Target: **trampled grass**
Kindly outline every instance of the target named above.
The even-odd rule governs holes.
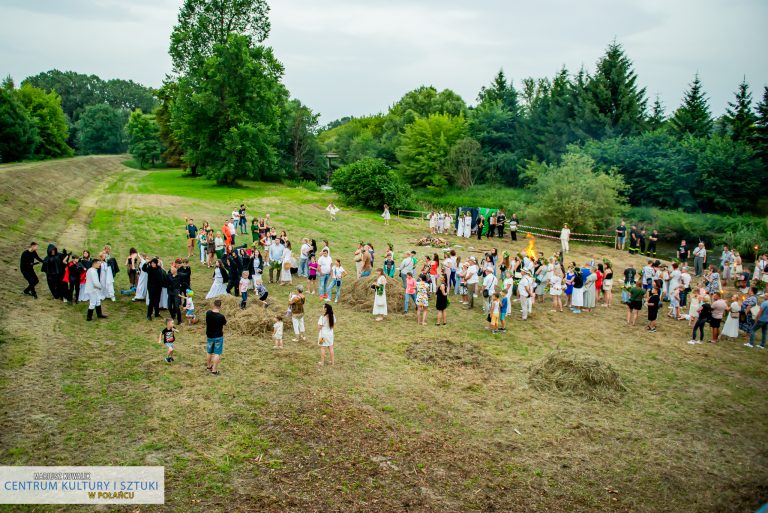
[[[532,319],[524,323],[514,314],[507,335],[490,336],[480,311],[464,311],[452,297],[448,327],[416,326],[415,316],[391,315],[383,324],[341,303],[337,305],[336,368],[317,369],[316,321],[321,305],[315,296],[308,300],[306,320],[310,343],[291,343],[288,325],[285,351],[272,351],[270,337],[227,334],[221,377],[208,376],[204,368],[204,328],[180,328],[174,365],[165,365],[157,338],[161,324],[144,320],[144,309],[124,298],[104,306],[109,320],[85,324],[83,306],[66,306],[49,300],[43,276],[37,303],[20,295],[21,277],[14,271],[19,253],[32,237],[42,244],[66,238],[67,249],[97,249],[110,242],[121,266],[130,247],[168,259],[186,255],[182,228],[185,215],[218,227],[235,205],[246,203],[252,216],[269,212],[274,223],[295,241],[305,237],[330,240],[332,253],[353,271],[352,253],[359,240],[373,242],[380,263],[387,243],[393,243],[398,259],[426,229],[419,222],[395,220],[385,229],[378,214],[343,208],[338,221],[331,224],[324,209],[334,195],[284,185],[247,182],[238,187],[224,187],[171,170],[136,171],[121,166],[119,157],[64,160],[2,173],[0,224],[19,228],[0,231],[0,257],[8,278],[1,283],[0,381],[4,399],[0,412],[0,462],[4,464],[161,465],[166,466],[166,505],[130,511],[608,511],[753,511],[768,498],[764,386],[768,355],[744,349],[740,341],[689,347],[686,324],[662,318],[657,334],[624,326],[625,309],[618,304],[580,315],[553,313],[549,304],[535,305]],[[627,388],[611,402],[531,387],[529,370],[557,349],[571,350],[609,364]],[[462,256],[494,246],[518,252],[524,242],[455,240]],[[593,253],[610,257],[618,274],[630,257],[610,250],[575,245],[572,258],[580,262]],[[195,263],[192,286],[201,299],[210,285],[210,271]],[[91,511],[86,507],[35,506],[21,511]],[[274,285],[268,290],[283,311],[288,290]],[[542,252],[552,253],[554,244],[537,240]],[[124,270],[117,276],[116,289],[127,285]]]

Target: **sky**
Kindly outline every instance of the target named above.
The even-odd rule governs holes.
[[[284,81],[292,95],[320,113],[323,124],[346,115],[358,116],[383,112],[408,91],[423,85],[452,89],[473,105],[480,87],[489,83],[500,68],[518,86],[525,77],[552,77],[563,65],[573,72],[583,67],[590,72],[611,41],[620,43],[634,63],[639,85],[646,87],[650,104],[658,94],[668,113],[674,110],[697,72],[716,115],[722,114],[744,76],[757,102],[768,83],[768,29],[768,0],[540,0],[533,2],[505,0],[272,0],[270,44],[285,67]],[[97,75],[105,79],[124,77],[156,88],[172,69],[167,52],[170,35],[182,0],[1,0],[0,5],[0,76],[11,75],[18,83],[24,78],[53,68]]]

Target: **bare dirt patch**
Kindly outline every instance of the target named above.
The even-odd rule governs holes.
[[[540,391],[553,391],[593,400],[616,401],[625,393],[627,389],[619,375],[609,363],[590,355],[569,350],[559,350],[551,353],[531,367],[529,374],[529,382],[532,387]]]

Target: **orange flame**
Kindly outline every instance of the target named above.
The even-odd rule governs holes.
[[[529,233],[525,236],[528,240],[528,245],[526,249],[526,254],[530,259],[535,260],[537,255],[535,248],[535,237]]]

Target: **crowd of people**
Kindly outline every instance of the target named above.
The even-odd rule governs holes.
[[[205,317],[208,342],[207,369],[216,375],[223,348],[223,331],[227,321],[220,311],[222,295],[238,296],[242,310],[256,305],[267,310],[272,305],[266,283],[292,287],[286,312],[275,314],[272,336],[275,350],[283,347],[283,321],[290,317],[296,341],[307,340],[303,319],[306,293],[324,300],[323,313],[318,322],[318,343],[321,349],[320,365],[325,364],[326,352],[334,364],[333,333],[336,319],[331,302],[339,303],[343,284],[349,275],[340,258],[333,258],[328,240],[301,239],[296,245],[284,229],[278,233],[268,215],[252,219],[248,241],[247,206],[240,204],[217,232],[206,222],[199,229],[191,218],[186,218],[187,258],[175,258],[167,268],[161,259],[131,249],[125,263],[130,288],[119,291],[146,305],[146,319],[158,318],[162,308],[170,315],[158,340],[168,348],[164,361],[173,362],[173,344],[183,317],[188,325],[197,324],[191,280],[193,259],[198,256],[200,265],[212,270],[210,288],[205,297],[215,301]],[[493,334],[504,333],[516,304],[522,321],[529,321],[535,308],[550,302],[552,311],[586,315],[599,307],[612,308],[616,279],[611,261],[592,257],[582,265],[568,259],[568,225],[563,249],[546,258],[543,253],[513,255],[493,248],[480,256],[470,255],[464,259],[453,249],[419,258],[415,250],[406,251],[398,266],[392,246],[386,247],[380,268],[375,266],[376,255],[373,244],[360,242],[353,255],[355,279],[371,278],[372,314],[377,322],[388,317],[387,292],[388,278],[399,277],[404,291],[404,316],[415,306],[417,323],[427,325],[430,305],[435,304],[437,326],[447,326],[450,296],[469,311],[480,301],[486,328]],[[634,226],[630,231],[630,254],[652,255],[639,270],[632,264],[622,271],[621,302],[627,305],[627,325],[634,326],[644,306],[647,311],[647,331],[656,333],[663,304],[668,303],[668,318],[687,322],[692,329],[690,344],[703,343],[705,324],[711,326],[711,342],[745,333],[748,347],[755,347],[755,334],[761,331],[760,349],[765,347],[768,318],[768,255],[762,255],[752,270],[745,268],[738,253],[724,246],[717,266],[711,264],[704,244],[700,242],[692,252],[682,240],[675,261],[667,265],[652,257],[657,248],[633,242]],[[87,320],[103,318],[102,301],[116,301],[114,282],[120,270],[108,244],[94,259],[87,250],[78,256],[49,244],[45,258],[38,256],[36,242],[21,254],[20,269],[28,284],[23,293],[37,298],[35,265],[41,263],[53,298],[68,303],[88,302]],[[504,237],[504,226],[508,223],[515,236],[519,222],[515,213],[508,221],[502,209],[490,216],[487,237]],[[430,232],[449,235],[454,224],[450,214],[436,212],[429,216]],[[473,226],[469,214],[458,219],[456,236],[483,232],[482,216]],[[624,249],[625,222],[617,228],[617,249]],[[382,215],[385,225],[391,220],[387,206]],[[331,204],[328,209],[333,217],[339,210]]]

